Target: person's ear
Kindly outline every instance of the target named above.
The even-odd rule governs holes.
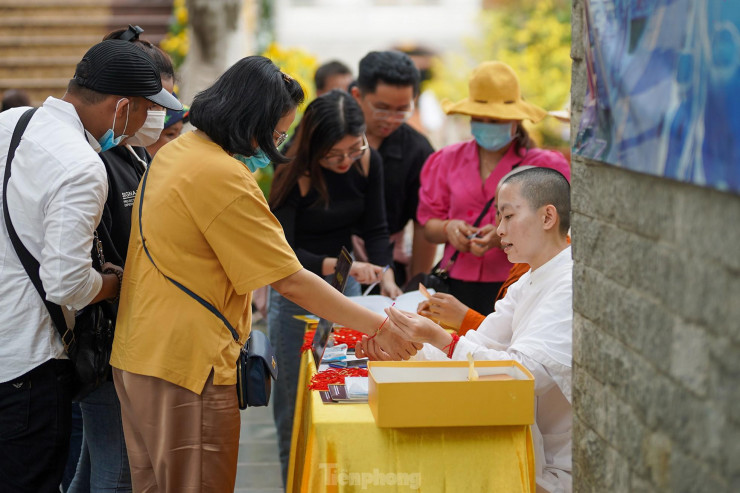
[[[352,95],[358,103],[361,103],[361,93],[358,87],[356,86],[355,86],[351,88],[351,93]]]
[[[542,210],[543,229],[550,230],[558,227],[559,218],[557,210],[555,206],[551,204],[547,204],[549,205],[544,206]]]
[[[119,102],[116,110],[116,114],[117,120],[122,118],[125,120],[127,115],[133,110],[132,103],[130,98],[119,98],[120,104]]]

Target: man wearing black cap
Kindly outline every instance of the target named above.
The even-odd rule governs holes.
[[[39,264],[38,274],[47,300],[62,307],[66,319],[71,320],[74,312],[93,302],[117,297],[120,286],[121,269],[108,263],[103,267],[111,273],[103,274],[92,268],[90,254],[94,230],[100,219],[107,192],[106,172],[97,152],[113,147],[138,130],[146,120],[148,107],[153,104],[180,110],[181,104],[161,86],[160,75],[147,55],[127,41],[111,40],[94,45],[83,57],[63,99],[48,98],[32,117],[12,159],[12,172],[9,176],[5,171],[11,136],[26,107],[9,110],[0,114],[0,167],[5,177],[0,233],[0,398],[0,490],[42,492],[57,491],[65,463],[69,439],[72,368],[66,357],[60,336],[41,297],[34,287],[11,242],[5,217],[9,217],[20,241]]]

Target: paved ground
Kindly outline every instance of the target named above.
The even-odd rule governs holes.
[[[272,405],[265,408],[257,407],[241,411],[242,419],[238,465],[235,493],[282,493],[283,491],[278,454],[276,432],[272,415]],[[264,320],[254,321],[253,329],[264,330]]]

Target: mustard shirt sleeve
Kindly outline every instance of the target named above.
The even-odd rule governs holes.
[[[258,193],[251,191],[246,192],[234,200],[221,211],[205,229],[204,235],[238,294],[244,294],[284,278],[303,268],[286,240],[280,224],[270,211],[259,188],[255,187]]]

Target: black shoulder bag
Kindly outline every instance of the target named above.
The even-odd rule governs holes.
[[[461,252],[455,251],[445,266],[441,266],[442,260],[433,267],[430,273],[426,273],[418,274],[408,281],[405,288],[406,292],[417,290],[420,282],[427,288],[433,289],[437,292],[444,293],[450,293],[449,278],[449,271]],[[493,196],[486,204],[474,223],[473,226],[477,228],[495,200]]]
[[[100,304],[89,305],[77,313],[74,329],[68,329],[61,307],[47,300],[45,291],[39,275],[40,264],[30,253],[21,241],[15,230],[10,217],[7,198],[7,188],[11,172],[11,164],[23,134],[36,109],[32,109],[25,112],[19,120],[13,133],[8,151],[3,183],[3,211],[7,230],[12,244],[28,276],[45,305],[56,328],[61,337],[63,345],[75,368],[76,378],[72,399],[79,401],[107,380],[110,369],[109,361],[113,336],[112,322]],[[103,263],[101,258],[101,269]]]
[[[236,363],[237,382],[236,386],[239,408],[244,409],[251,407],[268,405],[271,393],[271,379],[277,379],[278,371],[277,364],[272,346],[264,333],[256,330],[252,330],[246,344],[242,346]],[[151,167],[151,163],[143,175],[139,203],[139,232],[145,253],[154,266],[164,277],[207,309],[222,321],[236,342],[241,345],[238,334],[228,320],[210,303],[179,282],[164,274],[158,267],[149,251],[143,234],[142,217],[145,190],[148,174]]]

